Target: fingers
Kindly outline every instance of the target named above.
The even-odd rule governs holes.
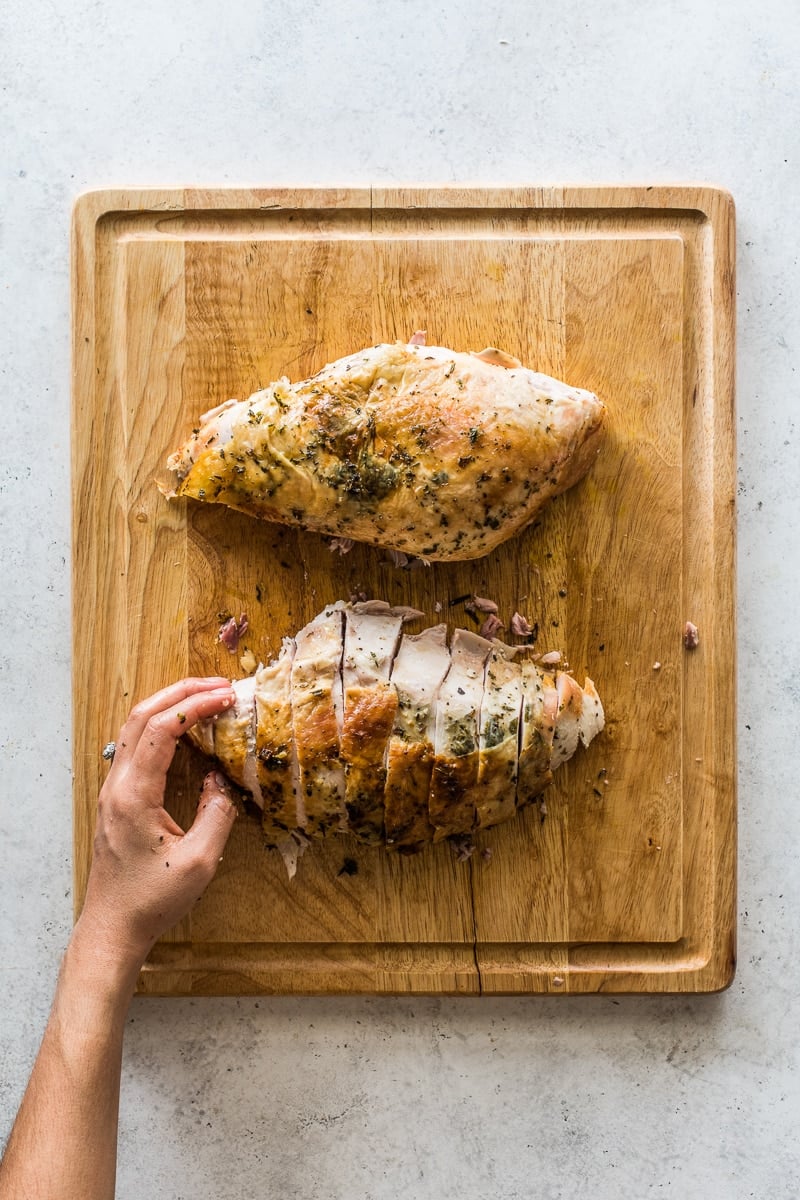
[[[204,863],[211,876],[215,871],[226,844],[237,814],[227,782],[219,772],[212,772],[205,778],[195,819],[183,839],[184,847]]]
[[[163,791],[167,771],[173,759],[178,739],[198,721],[216,716],[233,705],[236,697],[231,686],[229,682],[225,686],[189,695],[177,703],[150,716],[145,725],[128,765],[128,772],[135,776],[140,785],[139,792],[152,796],[160,805],[163,801]]]
[[[206,692],[226,687],[230,689],[230,681],[223,677],[210,677],[206,678],[190,677],[173,684],[138,703],[132,710],[121,730],[117,740],[114,761],[117,765],[131,758],[148,722],[158,714],[200,692]]]

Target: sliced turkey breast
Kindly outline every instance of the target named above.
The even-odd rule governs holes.
[[[451,837],[463,851],[465,838],[505,821],[544,792],[556,768],[604,728],[601,700],[591,679],[582,687],[564,670],[552,674],[525,649],[489,641],[469,631],[456,629],[448,649],[445,624],[401,636],[403,622],[422,614],[376,602],[361,605],[338,602],[327,607],[292,639],[285,640],[279,657],[235,685],[235,708],[190,730],[190,738],[207,752],[211,749],[230,776],[262,807],[266,843],[279,849],[291,874],[308,839],[348,831],[363,841],[410,854],[428,843]]]

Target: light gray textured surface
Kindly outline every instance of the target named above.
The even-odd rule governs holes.
[[[737,202],[739,271],[740,966],[729,993],[704,999],[483,1001],[135,1001],[128,1025],[120,1136],[119,1197],[468,1198],[744,1197],[792,1200],[799,1194],[797,1009],[798,813],[798,499],[797,362],[800,342],[797,216],[800,197],[800,17],[794,0],[559,2],[317,0],[69,3],[65,0],[6,0],[0,15],[0,372],[4,421],[0,455],[0,652],[3,876],[0,886],[0,1132],[9,1128],[41,1034],[59,959],[70,929],[69,358],[68,224],[71,201],[81,188],[128,184],[709,182],[730,188]]]

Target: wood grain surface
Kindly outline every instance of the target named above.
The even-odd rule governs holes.
[[[215,641],[221,614],[248,614],[247,647],[265,661],[326,603],[358,592],[421,608],[429,620],[471,627],[459,598],[473,592],[495,598],[506,621],[516,609],[538,624],[540,649],[563,649],[575,676],[594,678],[606,709],[606,732],[558,772],[543,814],[532,810],[479,838],[493,853],[459,864],[446,844],[409,859],[338,837],[311,849],[291,884],[276,853],[264,850],[255,814],[238,821],[215,882],[189,917],[157,944],[141,975],[140,991],[161,994],[419,992],[463,993],[712,991],[731,982],[735,954],[734,324],[733,205],[727,193],[703,188],[448,189],[92,192],[78,199],[73,217],[73,492],[75,905],[80,911],[89,867],[96,798],[106,770],[99,754],[135,700],[188,672],[242,674],[238,659]],[[165,501],[153,482],[202,411],[284,375],[296,380],[365,345],[407,337],[425,328],[429,342],[464,350],[498,345],[533,367],[599,393],[609,408],[608,435],[596,467],[522,535],[482,560],[401,571],[369,547],[334,556],[323,537],[259,522],[221,507]],[[181,748],[169,779],[167,804],[179,823],[190,824],[203,768],[191,751]],[[700,645],[688,652],[681,639],[687,618],[700,628]]]

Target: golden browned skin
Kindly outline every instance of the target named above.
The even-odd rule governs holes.
[[[383,813],[386,770],[384,763],[387,742],[391,733],[397,707],[397,696],[394,688],[387,683],[370,687],[352,687],[345,693],[345,712],[341,743],[341,756],[345,764],[345,803],[349,828],[360,840],[370,844],[376,844],[384,840],[384,824]]]
[[[496,352],[479,355],[401,343],[379,345],[327,365],[313,378],[294,384],[282,379],[244,401],[227,404],[212,412],[167,464],[178,475],[174,494],[220,503],[265,519],[401,551],[432,560],[466,560],[480,557],[527,526],[550,498],[569,488],[587,472],[598,450],[605,410],[597,396],[537,373]]]
[[[385,830],[387,845],[401,853],[413,853],[419,851],[423,845],[433,839],[434,831],[428,812],[428,799],[434,760],[433,748],[430,743],[415,742],[409,743],[396,739],[391,739],[384,800],[385,806]]]

